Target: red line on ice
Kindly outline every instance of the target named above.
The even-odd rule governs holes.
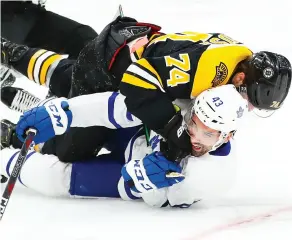
[[[187,238],[184,240],[197,240],[202,239],[209,236],[225,230],[229,230],[231,228],[237,227],[242,225],[245,224],[251,223],[257,221],[261,221],[274,216],[280,213],[285,212],[292,211],[292,206],[288,206],[288,207],[277,209],[276,210],[261,214],[257,215],[247,218],[229,223],[222,225],[220,225],[205,231],[199,234],[194,237]]]

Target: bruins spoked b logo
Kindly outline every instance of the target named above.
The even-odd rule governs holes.
[[[227,66],[222,62],[220,62],[219,66],[216,66],[216,73],[214,79],[212,81],[212,87],[215,87],[219,85],[227,78],[228,72]]]

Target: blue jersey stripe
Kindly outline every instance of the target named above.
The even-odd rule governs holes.
[[[133,121],[133,118],[131,113],[127,111],[127,112],[126,116],[128,120]]]
[[[115,100],[119,93],[117,92],[113,92],[113,94],[109,97],[108,102],[108,118],[111,123],[117,128],[121,128],[121,127],[116,121],[114,117],[114,106]]]
[[[8,176],[10,177],[10,175],[9,170],[12,162],[14,158],[20,151],[18,151],[14,153],[10,158],[6,166],[6,171]]]

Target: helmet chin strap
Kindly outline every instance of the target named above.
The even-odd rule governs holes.
[[[228,136],[229,133],[221,132],[221,133],[218,140],[208,152],[214,151],[219,148],[222,144],[224,144],[225,141]]]

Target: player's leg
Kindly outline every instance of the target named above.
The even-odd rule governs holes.
[[[26,44],[32,47],[39,47],[51,50],[52,51],[60,53],[68,54],[69,58],[76,59],[81,51],[86,45],[90,41],[97,37],[98,35],[95,30],[88,26],[75,21],[50,11],[43,10],[41,13],[37,23],[28,35],[25,41]]]
[[[75,60],[68,59],[63,55],[58,54],[54,52],[43,49],[37,48],[31,48],[25,45],[17,44],[10,41],[6,39],[1,38],[1,61],[4,66],[14,69],[36,83],[40,85],[44,85],[48,87],[53,94],[59,97],[63,96],[67,98],[71,86],[71,82],[72,68]]]
[[[1,1],[1,37],[4,37],[14,42],[21,44],[25,44],[25,40],[27,36],[33,27],[36,23],[39,17],[41,11],[41,7],[32,3],[31,1]]]
[[[92,127],[84,128],[72,128],[67,132],[65,134],[56,136],[52,139],[46,142],[42,148],[42,153],[47,154],[53,154],[57,156],[61,161],[67,163],[71,163],[79,161],[82,159],[82,161],[87,161],[92,158],[96,156],[101,149],[114,135],[114,130],[103,127],[97,126]]]
[[[101,155],[95,158],[89,160],[85,162],[77,162],[72,164],[72,169],[70,191],[69,189],[70,194],[74,196],[91,197],[104,197],[119,198],[120,196],[118,190],[118,183],[121,176],[121,171],[123,164],[122,159],[113,158],[110,153],[105,155]]]
[[[14,42],[27,45],[31,47],[48,49],[59,53],[68,54],[70,58],[76,59],[79,53],[88,42],[96,37],[97,33],[90,27],[72,20],[70,19],[47,10],[39,5],[34,4],[30,1],[1,1],[2,14],[1,23],[1,36],[9,39]]]
[[[30,150],[27,156],[26,161],[23,166],[19,177],[17,181],[24,186],[34,190],[42,194],[49,196],[69,196],[69,191],[71,172],[71,164],[67,164],[60,162],[56,156],[52,155],[44,155],[40,153],[33,150]],[[9,177],[12,171],[18,156],[20,149],[5,148],[1,150],[1,168],[3,172],[0,173],[6,177]]]
[[[137,132],[140,127],[135,127],[123,129],[118,129],[116,130],[98,126],[82,128],[72,128],[66,133],[62,135],[57,136],[50,140],[45,143],[42,149],[43,153],[56,155],[63,162],[73,162],[80,161],[80,159],[84,159],[81,161],[87,161],[97,155],[101,148],[106,148],[114,154],[118,156],[123,155],[129,141]]]
[[[47,154],[42,154],[33,150],[30,150],[19,177],[18,180],[22,185],[47,196],[68,196],[70,195],[84,197],[112,197],[116,198],[120,197],[119,191],[130,192],[120,187],[118,192],[118,185],[121,175],[121,168],[125,162],[124,155],[124,151],[114,151],[110,154],[102,155],[89,159],[79,161],[72,164],[62,163],[56,156]],[[1,152],[0,165],[1,183],[5,183],[10,175],[14,166],[20,150],[19,147],[14,144],[15,149],[9,148],[13,141],[11,140],[13,124],[6,120],[7,125],[1,122],[1,128],[2,132],[1,141]],[[121,143],[124,147],[127,145]]]
[[[22,185],[45,195],[52,196],[69,196],[69,191],[71,172],[72,166],[61,162],[59,160],[55,155],[44,155],[31,149],[27,156],[26,161],[23,166],[18,180]],[[13,131],[14,124],[13,124],[7,120],[1,120],[1,142],[0,173],[5,177],[1,177],[2,182],[9,177],[16,162],[22,143],[18,141]],[[10,148],[11,145],[15,148]]]
[[[71,164],[62,163],[55,155],[44,155],[38,152],[32,150],[28,153],[26,161],[23,166],[19,177],[18,182],[24,186],[46,196],[61,197],[65,197],[74,196],[86,198],[87,197],[99,197],[120,198],[120,190],[123,194],[123,198],[125,199],[124,192],[127,192],[126,196],[131,196],[126,199],[138,199],[138,197],[133,195],[125,186],[118,186],[121,175],[121,169],[123,165],[122,159],[115,158],[109,154],[99,156],[86,161],[87,162],[82,161]],[[5,148],[1,150],[0,166],[1,184],[5,184],[12,171],[19,153],[20,149]]]

